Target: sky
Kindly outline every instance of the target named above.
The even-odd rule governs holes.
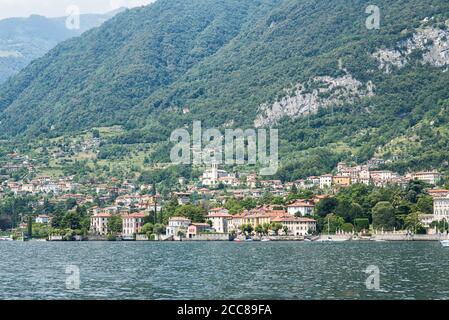
[[[88,13],[103,13],[111,11],[121,7],[128,7],[128,8],[145,5],[155,1],[156,0],[0,0],[0,19],[12,17],[27,17],[32,14],[37,14],[49,17],[54,17],[67,16],[66,10],[72,6],[77,6],[81,14]]]

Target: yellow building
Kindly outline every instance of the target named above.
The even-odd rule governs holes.
[[[346,187],[351,185],[351,179],[350,177],[342,176],[334,176],[333,179],[333,184],[339,186]]]

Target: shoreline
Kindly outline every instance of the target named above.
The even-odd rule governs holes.
[[[257,242],[327,242],[325,243],[334,242],[411,242],[409,241],[428,242],[433,241],[438,242],[447,239],[447,236],[429,235],[406,236],[404,235],[378,235],[374,237],[360,237],[352,238],[354,237],[329,236],[325,235],[314,239],[303,239],[293,238],[289,239],[283,238],[278,239],[274,238],[270,238],[269,240],[254,239],[242,240],[206,239],[198,239],[168,240],[120,240],[122,239],[111,240],[106,238],[102,239],[97,238],[93,239],[73,240],[58,240],[42,239],[20,240],[0,240],[0,244],[2,242],[176,242],[186,242],[190,243],[201,242],[234,242],[238,243]]]

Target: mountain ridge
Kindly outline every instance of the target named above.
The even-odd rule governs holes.
[[[441,0],[433,0],[425,4],[415,0],[394,3],[384,0],[378,2],[381,12],[381,26],[379,30],[370,30],[365,27],[367,0],[311,1],[276,0],[228,1],[218,4],[210,0],[169,1],[160,0],[150,6],[126,11],[79,38],[66,41],[0,87],[0,119],[4,127],[4,136],[54,136],[100,126],[122,125],[126,130],[114,141],[119,144],[148,143],[162,143],[165,147],[171,130],[192,125],[192,120],[202,120],[206,126],[252,127],[257,117],[268,118],[261,111],[261,106],[271,106],[288,97],[294,97],[289,91],[301,84],[301,95],[314,93],[324,102],[312,108],[307,104],[306,112],[296,110],[276,119],[276,126],[280,128],[282,161],[287,169],[279,173],[293,178],[306,175],[305,166],[313,159],[312,171],[324,172],[338,161],[344,159],[365,160],[421,122],[425,123],[447,104],[449,93],[444,89],[449,80],[444,66],[434,66],[424,61],[428,47],[413,48],[404,67],[385,72],[374,54],[380,50],[392,50],[400,44],[413,38],[420,28],[432,28],[446,32],[449,4]],[[324,90],[312,79],[341,79],[351,77],[355,83],[370,84],[372,93],[365,95],[355,91],[352,104],[345,96],[345,91],[335,91],[339,85]],[[400,160],[401,168],[426,166],[421,149]],[[437,168],[442,165],[442,156],[427,164]],[[319,165],[316,156],[330,160]],[[431,130],[432,140],[437,131]],[[335,102],[329,99],[336,94]]]
[[[80,15],[80,29],[69,29],[65,26],[67,17],[48,18],[44,16],[33,14],[28,17],[18,18],[8,18],[0,20],[0,54],[0,73],[0,83],[4,82],[10,77],[16,74],[32,61],[42,56],[59,43],[69,38],[78,36],[90,29],[98,26],[119,12],[125,9],[118,9],[105,14],[84,14]]]

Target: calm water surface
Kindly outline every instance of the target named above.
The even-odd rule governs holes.
[[[188,243],[166,242],[162,243],[148,242],[0,242],[0,299],[449,299],[449,248],[442,248],[438,242],[354,242],[338,243],[270,242],[234,243],[230,242],[206,242]],[[366,289],[365,281],[368,275],[364,272],[369,265],[376,265],[380,270],[380,291]],[[80,289],[75,291],[66,289],[66,267],[76,265],[80,271]]]

